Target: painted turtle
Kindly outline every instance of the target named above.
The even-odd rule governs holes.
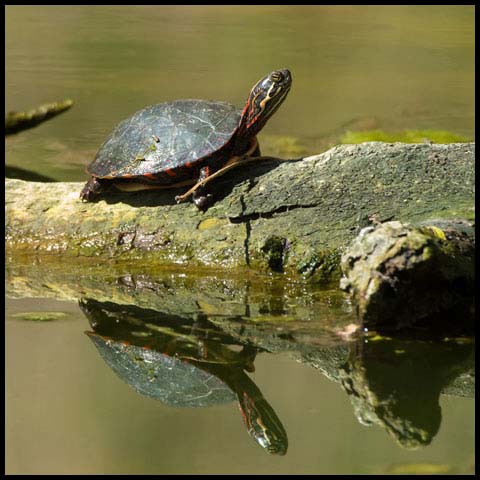
[[[242,163],[242,159],[260,154],[256,135],[285,99],[291,86],[292,78],[288,69],[272,72],[254,85],[242,112],[230,104],[218,101],[194,100],[178,100],[147,107],[139,111],[118,125],[100,148],[94,161],[86,168],[91,177],[80,193],[82,201],[91,201],[97,195],[112,185],[122,191],[133,191],[156,188],[169,188],[195,184],[195,186],[182,195],[176,197],[177,202],[185,201],[191,194],[197,207],[202,208],[208,204],[212,194],[205,194],[205,186],[213,175],[218,176],[225,170]]]
[[[205,340],[191,333],[193,326],[191,319],[179,317],[163,316],[160,312],[131,305],[102,302],[84,298],[78,304],[88,319],[93,331],[85,332],[97,348],[103,359],[116,374],[139,393],[175,407],[203,407],[227,403],[237,400],[241,414],[250,436],[269,453],[284,455],[288,447],[287,435],[282,424],[260,390],[245,372],[254,370],[253,364],[257,351],[254,347],[242,345],[242,351],[233,351],[231,346],[241,346],[227,333],[208,328]]]

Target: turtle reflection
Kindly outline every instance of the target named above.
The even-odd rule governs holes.
[[[253,362],[258,350],[249,346],[241,345],[230,336],[201,318],[196,321],[130,305],[120,305],[109,302],[100,302],[89,299],[83,299],[78,302],[93,330],[86,333],[95,345],[103,359],[118,376],[140,393],[176,407],[202,407],[230,402],[236,399],[249,434],[261,446],[271,454],[285,455],[288,445],[287,435],[284,428],[274,411],[255,384],[244,371],[254,371]]]

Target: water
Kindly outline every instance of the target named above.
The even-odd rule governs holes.
[[[107,272],[92,266],[29,264],[7,265],[6,372],[6,473],[56,474],[105,473],[147,474],[196,473],[474,473],[474,410],[473,345],[468,342],[410,342],[359,335],[349,338],[342,334],[355,319],[347,299],[335,289],[317,290],[286,279],[242,278],[182,271],[155,273],[117,269]],[[214,98],[242,105],[251,86],[269,70],[286,66],[293,72],[294,85],[286,101],[259,137],[266,153],[285,154],[276,140],[289,136],[310,155],[324,147],[324,139],[352,124],[386,129],[443,129],[474,138],[473,7],[355,6],[144,7],[37,7],[7,6],[6,11],[6,109],[25,110],[46,102],[72,97],[76,105],[62,116],[7,140],[7,164],[68,181],[84,180],[83,169],[114,125],[145,105],[178,98]],[[102,321],[90,322],[77,300],[99,301],[107,320],[120,319],[120,328],[106,329],[126,351],[156,355],[153,344],[162,346],[161,351],[196,361],[211,374],[212,363],[228,358],[232,369],[244,347],[260,347],[246,372],[283,426],[289,443],[285,456],[268,454],[248,433],[235,399],[212,407],[180,409],[143,394],[117,374],[85,331],[100,329]],[[372,417],[372,406],[356,400],[350,389],[385,401],[391,417]],[[27,312],[60,312],[65,315],[50,321],[32,321]],[[386,399],[391,391],[403,410],[400,415]],[[391,429],[402,432],[403,447]],[[366,418],[376,418],[379,422],[364,426]],[[414,435],[423,434],[423,444]]]
[[[289,279],[174,270],[148,273],[117,267],[109,271],[93,265],[71,264],[69,274],[59,262],[42,262],[8,265],[6,336],[7,471],[13,473],[385,473],[398,469],[431,469],[464,472],[472,471],[474,435],[474,342],[468,338],[445,341],[417,341],[379,337],[375,332],[347,334],[356,318],[347,298],[335,288],[321,290]]]
[[[252,84],[274,68],[288,67],[293,75],[293,86],[288,98],[260,135],[266,154],[285,154],[275,146],[275,138],[288,136],[298,140],[304,154],[315,154],[325,147],[323,139],[347,127],[381,128],[388,131],[407,129],[430,129],[447,130],[472,138],[474,134],[474,28],[473,7],[387,6],[339,6],[181,7],[127,6],[109,7],[59,6],[47,7],[8,6],[6,11],[6,108],[10,110],[28,109],[46,102],[72,97],[76,105],[62,117],[9,140],[7,144],[8,165],[26,168],[64,181],[79,181],[85,179],[84,170],[107,135],[118,122],[147,105],[180,98],[222,99],[242,108]]]

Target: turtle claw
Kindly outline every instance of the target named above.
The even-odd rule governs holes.
[[[184,194],[175,196],[175,200],[177,204],[186,201],[191,195],[194,204],[201,210],[205,209],[211,202],[213,198],[213,194],[201,194],[198,189],[196,191],[194,187]]]
[[[196,196],[194,192],[193,197],[193,201],[196,206],[201,210],[205,209],[211,202],[213,195],[211,194]]]
[[[79,197],[82,202],[91,202],[102,190],[103,192],[104,187],[101,181],[94,177],[91,177],[85,185],[82,190]]]

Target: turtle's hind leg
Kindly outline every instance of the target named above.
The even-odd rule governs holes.
[[[105,190],[104,182],[95,177],[91,177],[85,185],[82,190],[80,194],[80,199],[85,202],[90,202],[98,195]]]

